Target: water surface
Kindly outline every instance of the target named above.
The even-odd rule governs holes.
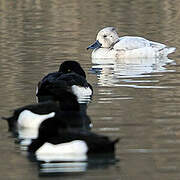
[[[5,0],[0,0],[0,93],[0,116],[10,115],[12,109],[35,102],[35,87],[40,79],[49,72],[56,71],[61,63],[65,60],[78,60],[87,73],[87,78],[94,88],[94,94],[92,102],[88,106],[88,114],[93,122],[93,131],[113,137],[122,137],[116,148],[116,157],[119,161],[115,163],[106,164],[106,162],[102,163],[97,166],[90,164],[79,165],[84,171],[77,173],[60,174],[56,176],[52,176],[48,173],[43,174],[38,168],[36,162],[31,162],[21,150],[18,144],[14,144],[14,139],[8,131],[6,122],[1,121],[0,126],[1,179],[38,179],[42,176],[50,175],[45,179],[96,179],[101,180],[117,179],[130,180],[151,179],[178,180],[180,175],[180,113],[179,109],[180,101],[180,58],[179,54],[180,40],[179,10],[180,2],[176,0],[172,2],[168,0],[160,1],[146,1],[138,0],[130,1],[124,0],[120,1],[114,0],[94,1],[72,0],[66,1],[28,0],[17,1]],[[168,60],[163,60],[157,63],[153,61],[129,64],[118,63],[114,64],[98,65],[91,62],[91,51],[86,51],[86,47],[94,41],[97,31],[106,26],[115,26],[120,36],[129,35],[136,35],[177,47],[176,53],[170,56]]]

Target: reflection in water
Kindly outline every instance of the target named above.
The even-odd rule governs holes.
[[[83,160],[79,160],[74,161],[73,159],[71,160],[66,160],[59,162],[39,162],[39,167],[40,175],[48,175],[49,173],[52,174],[64,173],[83,172],[88,171],[94,169],[106,169],[113,165],[115,165],[118,161],[114,156],[113,154],[106,154],[98,156],[97,155],[89,156],[87,160],[87,158]]]
[[[87,162],[64,162],[60,163],[45,163],[40,165],[40,171],[41,175],[44,174],[49,173],[47,174],[52,173],[60,173],[64,172],[62,173],[73,172],[85,172],[87,169]]]
[[[20,149],[22,152],[27,151],[29,145],[31,144],[32,140],[31,138],[24,138],[26,139],[22,139],[18,140],[20,147]]]
[[[36,139],[38,136],[38,129],[36,128],[18,128],[18,138],[21,139]]]
[[[166,69],[165,65],[169,64],[174,62],[174,61],[167,58],[159,59],[155,58],[147,59],[143,59],[139,58],[137,59],[122,59],[118,60],[110,59],[91,59],[94,64],[93,66],[92,64],[92,72],[96,73],[98,77],[100,87],[101,86],[122,86],[140,88],[166,88],[168,87],[155,86],[151,86],[151,85],[147,86],[139,85],[137,84],[148,83],[155,83],[159,81],[157,80],[151,79],[147,79],[154,76],[160,76],[152,73],[173,72],[175,72],[174,71]]]

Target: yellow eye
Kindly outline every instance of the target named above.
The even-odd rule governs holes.
[[[69,72],[71,72],[71,69],[66,70]]]

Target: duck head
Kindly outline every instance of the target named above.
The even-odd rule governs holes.
[[[67,74],[67,73],[71,73],[73,72],[78,74],[86,78],[86,75],[84,71],[79,63],[75,61],[65,61],[60,65],[59,72],[61,72]]]
[[[107,27],[99,31],[97,35],[96,42],[88,47],[87,50],[90,49],[97,49],[101,47],[102,48],[109,48],[113,46],[118,40],[119,38],[117,33],[114,27]]]

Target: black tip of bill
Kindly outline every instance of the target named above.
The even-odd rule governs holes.
[[[103,45],[97,40],[96,39],[95,43],[87,47],[87,50],[92,49],[97,49],[101,47]]]

